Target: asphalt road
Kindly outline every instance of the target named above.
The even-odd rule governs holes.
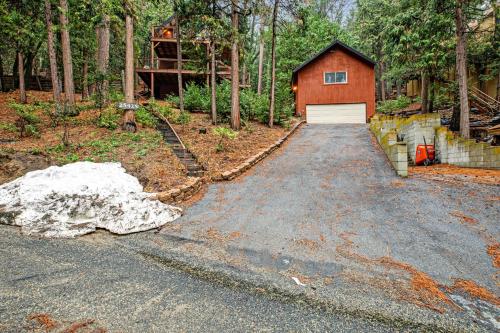
[[[95,320],[94,328],[103,328],[110,332],[266,332],[316,332],[325,331],[348,332],[395,332],[396,330],[374,321],[327,313],[320,310],[291,303],[283,303],[263,293],[247,293],[223,286],[216,282],[197,278],[191,275],[145,259],[143,255],[121,245],[118,237],[103,233],[74,240],[39,240],[20,235],[18,228],[0,225],[0,332],[44,332],[44,330],[29,330],[37,326],[27,319],[30,315],[44,313],[62,323],[54,332],[61,332],[73,323],[88,320]],[[77,332],[91,332],[84,330]]]

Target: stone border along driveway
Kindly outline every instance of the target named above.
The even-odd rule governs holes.
[[[211,181],[227,181],[232,180],[251,168],[268,156],[282,145],[305,121],[301,120],[293,126],[287,134],[268,147],[260,151],[260,152],[246,160],[238,166],[231,170],[224,172],[219,175],[212,178]],[[161,201],[166,203],[171,202],[178,202],[189,199],[199,191],[204,183],[203,178],[199,177],[189,177],[189,180],[184,184],[168,191],[160,192],[156,194],[156,198]]]

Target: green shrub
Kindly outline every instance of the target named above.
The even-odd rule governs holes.
[[[201,86],[191,81],[184,90],[184,106],[186,110],[192,111],[196,111],[209,112],[211,107],[211,97],[210,90],[208,86]]]
[[[154,116],[157,114],[159,114],[168,119],[171,120],[172,116],[172,110],[170,106],[166,105],[160,105],[156,100],[152,98],[148,102],[144,107],[147,112]]]
[[[170,103],[172,106],[179,107],[179,97],[175,95],[171,94],[166,96],[165,101]]]
[[[21,136],[40,136],[38,125],[40,122],[40,118],[34,113],[37,108],[33,105],[27,104],[11,103],[9,106],[17,113],[18,119],[15,124]]]
[[[158,105],[156,109],[156,111],[162,115],[164,117],[168,119],[170,119],[172,116],[173,115],[171,107],[167,105]]]
[[[156,127],[157,123],[157,118],[145,107],[140,107],[135,113],[136,122],[143,126],[152,128]]]
[[[0,122],[0,129],[9,132],[16,133],[18,132],[18,128],[13,124],[9,123],[6,123]]]
[[[383,101],[378,103],[377,108],[377,112],[384,113],[388,113],[403,109],[409,106],[412,102],[410,98],[406,96],[401,96],[398,98],[393,100],[389,100]]]
[[[122,92],[115,90],[110,90],[108,96],[109,101],[113,103],[121,102],[124,101],[124,96]]]
[[[437,110],[441,109],[445,109],[451,107],[453,104],[452,91],[450,91],[450,88],[446,87],[441,87],[437,89],[436,94],[434,97],[434,101],[433,108]]]
[[[110,130],[114,130],[118,128],[119,127],[120,115],[116,113],[116,112],[113,108],[109,108],[102,113],[98,119],[98,124],[97,124],[99,127],[106,128]]]
[[[241,119],[246,120],[256,120],[263,123],[267,123],[269,118],[269,98],[268,94],[259,95],[251,89],[240,89],[240,107]],[[209,86],[201,86],[190,82],[184,91],[184,105],[186,110],[197,111],[210,112],[211,106],[211,92]],[[216,86],[216,104],[218,121],[224,123],[229,121],[231,112],[231,82],[228,80],[224,80]],[[288,91],[280,93],[276,91],[275,123],[280,124],[288,122],[294,111],[293,98]],[[171,95],[165,99],[169,102],[177,106],[179,105],[179,97]]]
[[[187,124],[191,121],[191,117],[190,113],[186,112],[180,112],[174,121],[174,123],[182,125],[186,125]]]
[[[216,150],[217,152],[221,152],[225,150],[225,144],[224,144],[227,139],[232,140],[236,138],[238,134],[238,133],[229,128],[219,126],[213,129],[213,134],[214,134],[220,137],[219,141],[216,146]]]
[[[251,120],[257,120],[264,123],[267,123],[269,118],[269,100],[267,95],[259,95],[251,89],[244,89],[240,91],[240,95],[241,115],[242,119]]]
[[[230,119],[231,107],[231,82],[228,80],[224,80],[216,86],[216,97],[217,117],[220,122],[226,122]]]

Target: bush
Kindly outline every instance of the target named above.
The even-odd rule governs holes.
[[[241,119],[248,121],[251,120],[256,120],[263,123],[267,123],[269,118],[269,98],[268,94],[259,95],[251,89],[240,89],[240,105]],[[184,91],[184,105],[186,110],[197,111],[210,112],[211,106],[211,94],[209,86],[200,86],[190,82]],[[229,121],[231,112],[231,82],[228,80],[224,80],[217,85],[216,94],[216,101],[218,121],[224,123]],[[282,125],[288,122],[294,111],[293,104],[293,96],[290,95],[289,88],[287,85],[287,91],[280,92],[276,91],[275,123]],[[166,100],[171,103],[178,106],[179,102],[178,96],[168,95]]]
[[[98,119],[98,124],[97,124],[99,127],[106,128],[110,130],[114,130],[118,128],[119,127],[120,115],[111,107],[106,110],[102,113]]]
[[[18,128],[13,124],[9,123],[6,123],[0,122],[0,130],[3,130],[9,132],[16,133],[18,132]]]
[[[409,106],[412,102],[410,98],[406,96],[400,96],[400,97],[394,100],[388,100],[381,102],[378,103],[377,108],[377,112],[384,113],[390,113],[399,110],[403,109]]]
[[[166,118],[170,120],[172,116],[172,112],[171,108],[167,105],[161,105],[153,98],[148,101],[148,104],[144,106],[145,110],[154,116],[155,114],[159,114]]]
[[[191,120],[191,115],[187,112],[180,112],[177,117],[174,121],[175,124],[185,125],[189,123]]]
[[[433,108],[437,110],[441,109],[445,109],[451,107],[453,104],[453,98],[451,97],[453,94],[453,90],[452,92],[450,88],[444,87],[439,87],[436,92],[435,96],[434,97],[434,101]]]
[[[40,118],[34,113],[37,108],[33,105],[27,104],[11,103],[9,106],[17,113],[18,118],[15,124],[21,136],[40,136],[38,125],[40,122]]]
[[[171,94],[166,96],[165,101],[171,104],[172,106],[179,107],[179,97]]]
[[[144,107],[140,107],[135,113],[136,122],[143,126],[152,128],[156,127],[157,123],[157,119],[148,109]]]
[[[108,96],[109,101],[113,103],[121,102],[124,101],[124,96],[122,92],[115,90],[110,90]]]
[[[221,152],[225,150],[225,148],[224,141],[228,139],[232,140],[236,138],[238,134],[238,133],[229,128],[219,126],[213,129],[213,134],[214,134],[220,137],[219,141],[216,146],[216,150],[217,152]]]
[[[248,89],[244,89],[240,91],[240,95],[241,115],[242,119],[251,120],[257,120],[264,123],[267,123],[269,118],[269,100],[267,95],[259,95],[252,90]]]
[[[231,107],[231,82],[228,80],[224,80],[216,86],[216,100],[217,114],[218,120],[222,122],[226,122],[230,119]]]
[[[211,108],[211,97],[210,90],[208,86],[201,86],[194,83],[189,83],[184,91],[184,106],[186,110],[192,111],[196,111],[209,112]]]

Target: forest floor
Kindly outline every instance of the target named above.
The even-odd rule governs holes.
[[[19,92],[0,93],[0,184],[14,179],[30,171],[45,168],[51,165],[62,165],[76,161],[119,162],[131,174],[137,177],[146,190],[152,192],[166,191],[187,181],[185,168],[162,138],[161,134],[156,129],[139,126],[137,133],[129,133],[118,129],[112,130],[98,126],[99,110],[94,107],[93,102],[83,102],[78,98],[77,106],[80,110],[79,114],[68,121],[70,146],[64,146],[62,139],[64,129],[62,125],[52,126],[52,120],[42,106],[34,112],[40,119],[38,136],[20,137],[15,126],[18,117],[10,104],[19,100]],[[256,122],[248,122],[234,140],[228,140],[224,144],[225,150],[219,153],[216,148],[220,138],[211,132],[215,126],[211,124],[209,116],[205,114],[196,114],[192,113],[190,122],[184,125],[173,125],[187,147],[196,155],[207,170],[205,177],[209,180],[215,175],[233,168],[263,148],[268,146],[286,133],[287,129],[280,127],[271,128]],[[51,92],[28,91],[28,102],[33,105],[39,105],[52,101]],[[201,134],[200,129],[206,129],[206,134]],[[174,115],[179,110],[173,110]],[[159,104],[166,103],[158,100]]]
[[[426,166],[417,166],[409,168],[409,176],[425,178],[439,181],[454,182],[469,182],[481,184],[497,185],[500,184],[500,170],[458,167],[453,165],[443,164],[437,164],[439,165]]]

